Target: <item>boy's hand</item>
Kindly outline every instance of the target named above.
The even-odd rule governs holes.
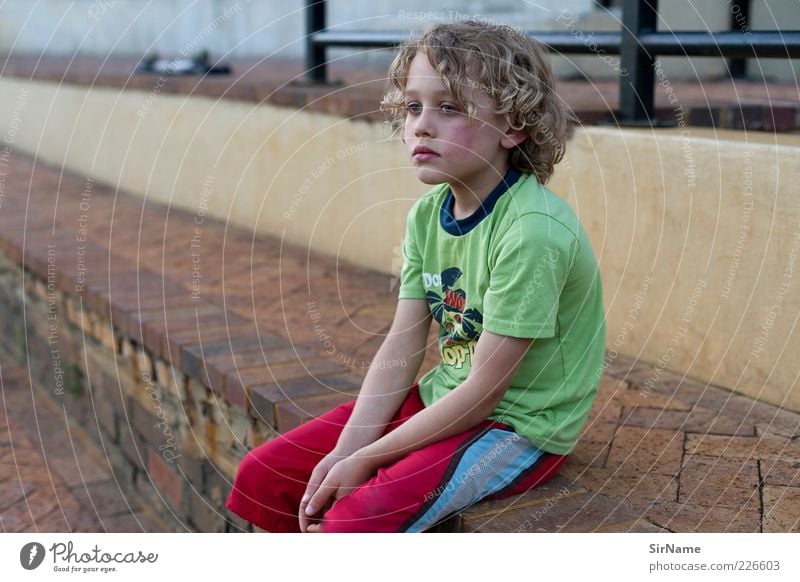
[[[317,521],[305,512],[308,502],[317,490],[333,466],[343,458],[335,452],[331,452],[316,465],[309,479],[309,481],[300,503],[298,516],[300,525],[300,530],[303,534],[308,531],[308,527],[312,520]]]
[[[347,495],[370,478],[376,469],[364,458],[352,455],[334,464],[322,481],[312,494],[307,503],[301,502],[301,531],[314,532],[320,532],[318,524],[308,525],[308,519],[322,510],[326,511],[335,501]],[[311,479],[306,495],[312,490]]]

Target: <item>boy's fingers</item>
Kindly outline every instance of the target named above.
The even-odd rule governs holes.
[[[301,503],[299,509],[298,516],[301,534],[302,533],[306,532],[309,524],[309,519],[305,512],[306,503]]]
[[[310,516],[315,514],[326,505],[334,491],[334,487],[325,487],[323,482],[323,484],[310,499],[305,509],[305,514]]]

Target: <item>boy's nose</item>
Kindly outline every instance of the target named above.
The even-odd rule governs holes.
[[[421,113],[418,116],[414,128],[415,137],[428,136],[432,136],[434,133],[434,128],[432,122],[432,111],[428,108],[423,108]]]

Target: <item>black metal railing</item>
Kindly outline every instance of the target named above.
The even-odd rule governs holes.
[[[528,32],[529,36],[541,42],[552,52],[564,54],[611,54],[620,56],[620,70],[627,73],[620,78],[619,122],[629,124],[651,124],[654,116],[655,56],[699,56],[728,58],[730,75],[734,77],[743,77],[747,58],[800,58],[800,31],[749,31],[749,0],[732,0],[729,7],[731,11],[731,28],[738,29],[724,32],[657,32],[658,12],[658,0],[622,0],[622,33],[592,32],[590,44],[585,35],[557,32]],[[376,48],[391,48],[407,40],[409,33],[330,30],[326,29],[326,0],[306,0],[306,76],[312,82],[323,83],[327,81],[326,48],[331,47]]]

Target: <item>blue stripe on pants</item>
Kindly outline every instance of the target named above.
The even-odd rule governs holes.
[[[422,516],[407,529],[408,532],[419,532],[436,523],[448,515],[461,510],[502,489],[538,460],[544,452],[535,446],[527,439],[512,431],[499,429],[491,429],[465,451],[450,479],[433,492],[437,499]]]

